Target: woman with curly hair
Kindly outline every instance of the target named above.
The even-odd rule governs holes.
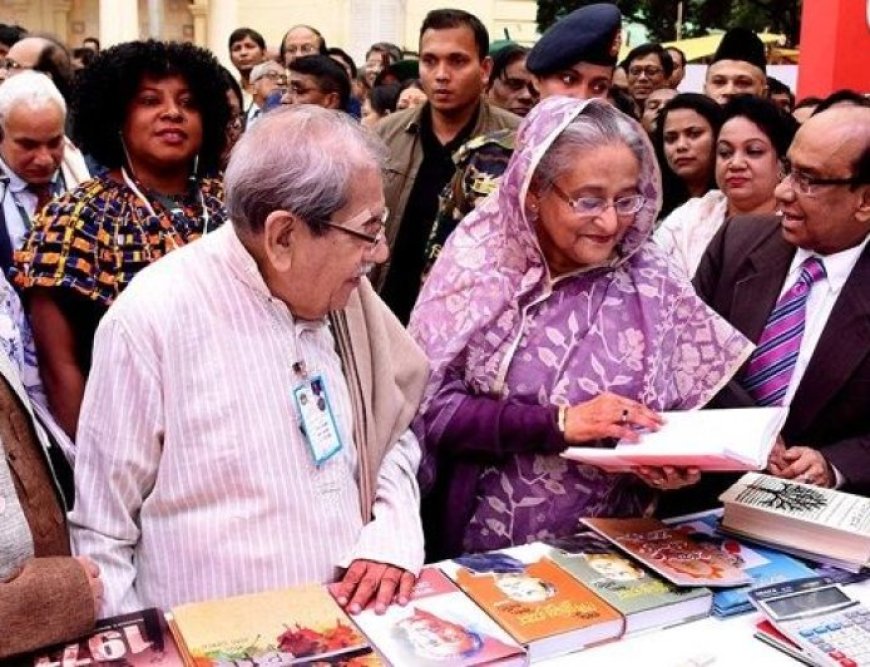
[[[83,73],[77,87],[73,107],[75,135],[83,150],[107,169],[104,175],[86,182],[48,205],[35,221],[22,249],[16,253],[12,274],[14,282],[24,293],[29,311],[44,385],[52,412],[69,437],[74,437],[85,382],[90,366],[93,337],[102,315],[138,272],[167,253],[218,227],[226,220],[221,182],[202,175],[216,173],[224,147],[230,114],[220,64],[206,50],[187,44],[146,41],[120,44],[101,53]]]

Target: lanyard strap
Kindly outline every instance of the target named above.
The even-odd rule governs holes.
[[[143,203],[151,216],[155,217],[159,217],[152,205],[150,201],[129,175],[125,167],[122,165],[120,170],[125,183]],[[201,218],[203,222],[203,230],[202,235],[205,236],[209,232],[210,215],[205,203],[201,187],[197,187],[199,195],[201,211]],[[173,216],[171,208],[166,211],[172,218]]]

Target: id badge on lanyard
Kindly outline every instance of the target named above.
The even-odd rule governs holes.
[[[331,405],[325,379],[322,375],[308,375],[302,362],[293,363],[293,368],[300,381],[293,389],[293,396],[301,431],[308,445],[314,464],[319,467],[340,451],[342,446]]]

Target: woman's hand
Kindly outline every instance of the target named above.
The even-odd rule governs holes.
[[[636,428],[641,428],[656,431],[663,421],[660,415],[638,402],[609,392],[605,392],[586,402],[569,407],[566,413],[565,428],[565,438],[568,443],[575,444],[605,438],[623,439],[629,442],[637,442],[639,438]]]
[[[700,479],[700,473],[699,469],[694,467],[680,468],[671,466],[657,467],[649,467],[645,466],[639,468],[634,471],[636,475],[642,479],[646,484],[658,490],[672,490],[696,484]]]

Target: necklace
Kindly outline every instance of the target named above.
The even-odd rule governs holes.
[[[147,196],[141,190],[130,176],[124,166],[121,166],[120,171],[126,185],[141,201],[152,217],[160,218]],[[200,202],[201,218],[203,225],[203,236],[209,232],[210,215],[205,203],[201,187],[197,187]],[[172,207],[167,207],[167,211],[170,216],[175,217]],[[172,239],[173,247],[179,246],[174,239]]]

